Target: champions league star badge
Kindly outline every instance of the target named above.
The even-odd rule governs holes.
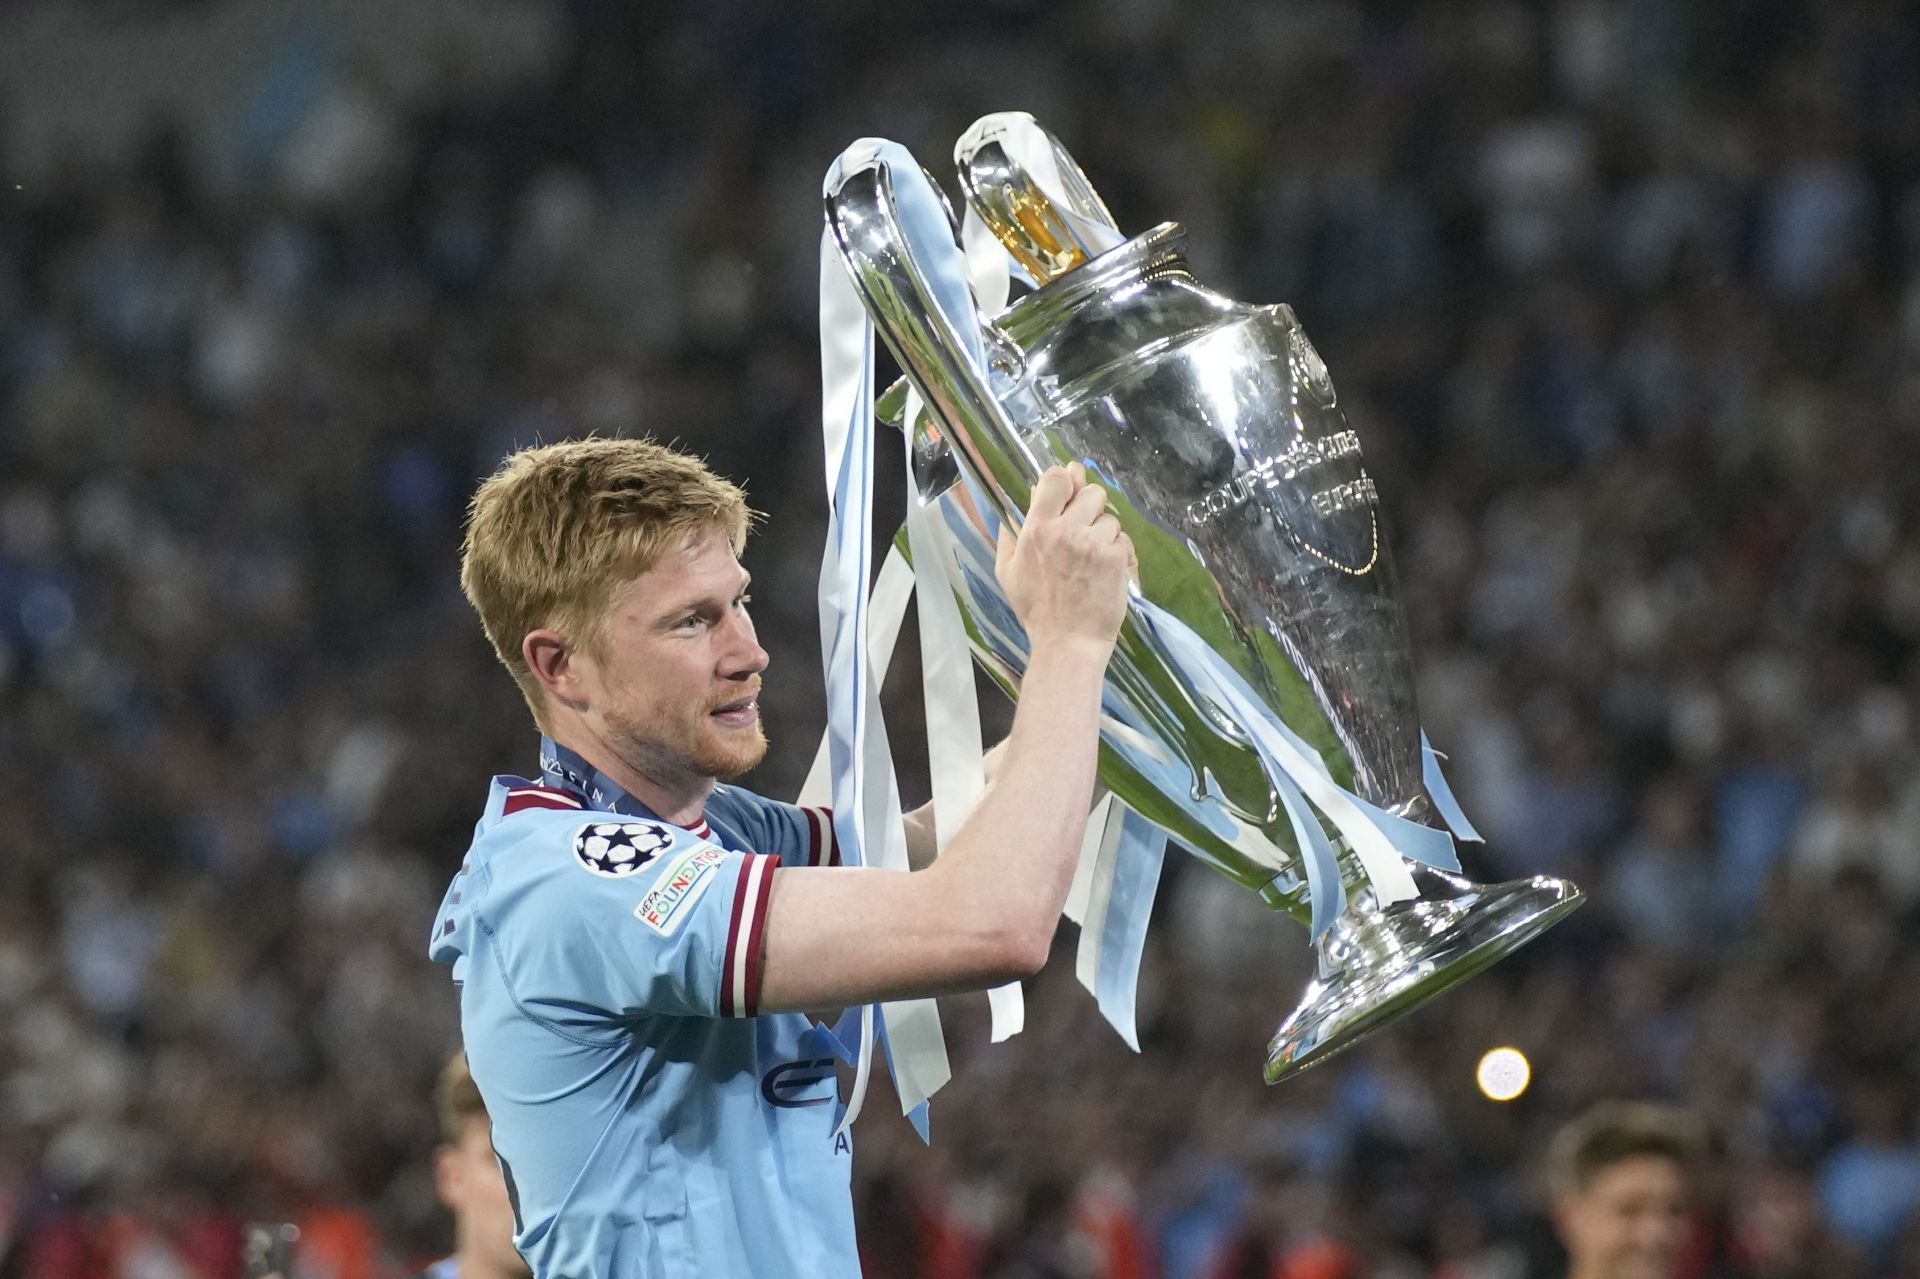
[[[624,878],[638,871],[654,858],[672,846],[672,836],[663,825],[644,822],[609,823],[597,822],[584,825],[575,833],[572,844],[573,854],[580,865],[592,874],[610,878]]]

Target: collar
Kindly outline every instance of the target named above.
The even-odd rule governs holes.
[[[580,796],[592,809],[655,821],[666,821],[595,767],[577,752],[542,735],[540,759],[543,784]],[[704,814],[695,823],[680,827],[703,839],[712,833]]]

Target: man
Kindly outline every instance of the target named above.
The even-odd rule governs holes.
[[[836,867],[828,819],[718,783],[756,765],[767,748],[755,701],[767,662],[746,609],[748,576],[737,560],[750,520],[743,494],[693,459],[646,441],[587,440],[519,452],[475,494],[463,552],[462,585],[544,734],[539,779],[496,778],[471,850],[436,919],[433,958],[454,966],[469,1061],[487,1105],[516,1220],[516,1244],[541,1277],[679,1276],[826,1279],[858,1275],[849,1188],[850,1145],[834,1133],[839,1109],[831,1046],[802,1011],[987,987],[1035,972],[1043,964],[1070,882],[1092,792],[1102,677],[1126,604],[1133,548],[1079,467],[1051,469],[1037,481],[1020,536],[1001,541],[996,572],[1028,635],[1032,654],[1015,720],[985,794],[936,861],[913,873]],[[908,828],[916,865],[926,864],[929,824],[917,813]]]
[[[1676,1279],[1692,1230],[1692,1193],[1706,1146],[1697,1122],[1687,1112],[1645,1103],[1607,1103],[1597,1106],[1559,1132],[1549,1150],[1549,1177],[1555,1226],[1569,1256],[1568,1279]]]
[[[524,1279],[529,1269],[513,1245],[513,1215],[502,1174],[491,1144],[492,1125],[481,1096],[469,1072],[464,1053],[456,1052],[444,1067],[435,1090],[435,1105],[444,1142],[434,1152],[434,1178],[440,1202],[452,1213],[455,1230],[454,1254],[428,1268],[420,1279]]]

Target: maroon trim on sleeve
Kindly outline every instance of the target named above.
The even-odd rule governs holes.
[[[802,807],[801,811],[806,815],[809,829],[809,845],[806,866],[840,865],[840,859],[834,833],[832,809],[823,807]]]
[[[745,1016],[751,1017],[757,1014],[764,969],[764,941],[765,923],[771,900],[774,875],[782,860],[777,856],[770,856],[765,859],[766,864],[757,898],[752,904],[752,915],[747,939],[744,996]]]
[[[764,925],[773,871],[781,862],[779,856],[747,854],[738,875],[725,944],[717,1012],[723,1017],[752,1017],[756,1012],[759,992]]]

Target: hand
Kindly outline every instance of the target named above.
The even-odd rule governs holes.
[[[1117,520],[1105,511],[1106,493],[1100,485],[1088,483],[1082,465],[1048,468],[1032,488],[1027,519],[1016,538],[1003,525],[997,550],[996,575],[1035,649],[1056,644],[1087,643],[1098,647],[1103,662],[1125,617],[1129,584],[1136,570],[1133,546]]]

